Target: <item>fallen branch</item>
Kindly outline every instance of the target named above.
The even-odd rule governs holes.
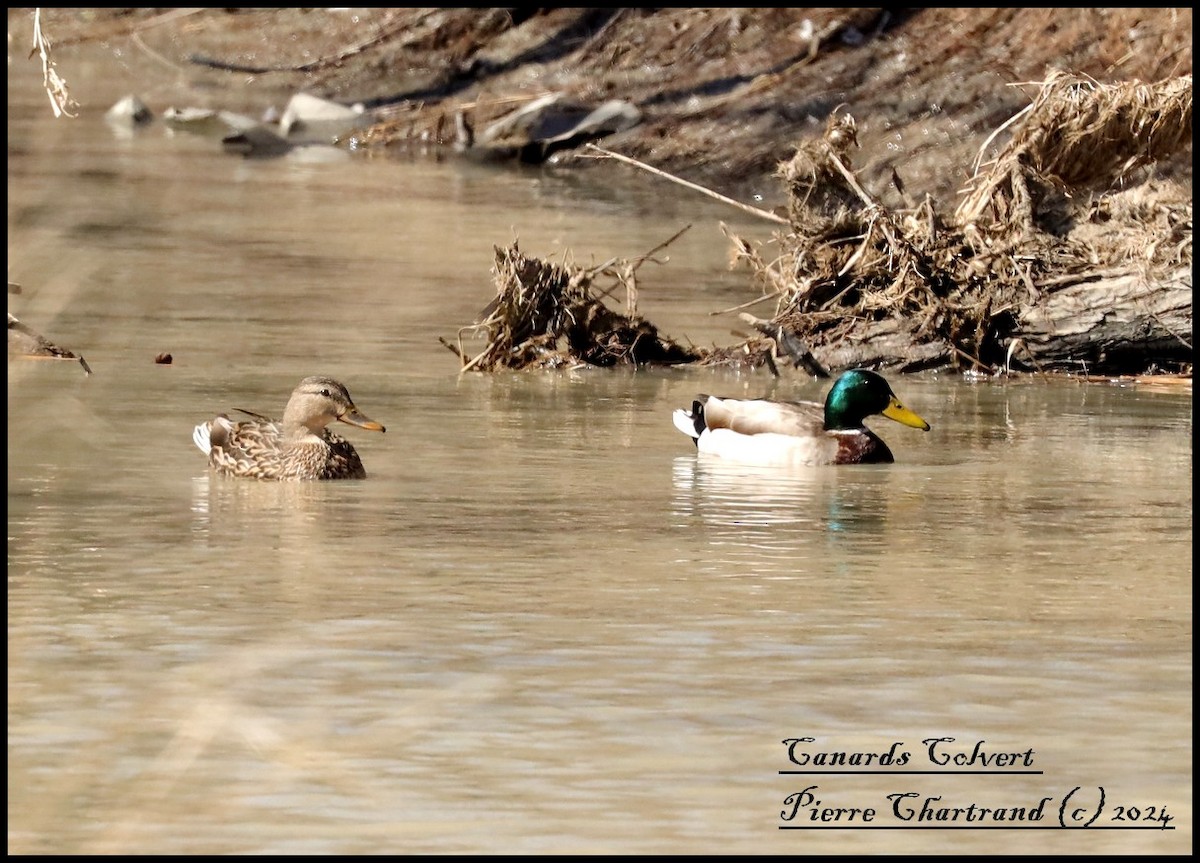
[[[40,359],[70,359],[78,362],[89,377],[93,372],[83,356],[53,343],[40,334],[21,322],[9,311],[8,316],[8,354]],[[10,282],[10,293],[13,286]]]
[[[772,212],[753,207],[686,180],[680,178],[632,158],[605,149],[589,142],[586,147],[599,153],[603,156],[627,163],[653,174],[714,198],[750,214],[784,225],[789,224],[788,220]]]

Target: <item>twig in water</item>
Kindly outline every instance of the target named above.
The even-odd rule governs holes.
[[[754,306],[761,302],[774,299],[779,295],[778,291],[774,294],[765,294],[743,303],[723,310],[709,312],[710,317],[725,314]]]

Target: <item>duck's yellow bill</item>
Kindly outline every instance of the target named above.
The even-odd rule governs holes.
[[[930,425],[921,417],[901,404],[894,396],[886,408],[882,411],[882,415],[904,425],[926,431],[930,430]]]

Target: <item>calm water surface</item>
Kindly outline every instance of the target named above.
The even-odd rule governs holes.
[[[530,255],[588,262],[641,255],[689,223],[692,229],[640,273],[641,311],[674,338],[729,345],[735,317],[709,315],[754,297],[746,276],[726,269],[729,247],[717,224],[766,240],[763,224],[614,165],[603,188],[556,170],[498,171],[429,159],[239,160],[208,140],[151,127],[131,137],[113,134],[99,114],[138,80],[86,74],[86,54],[59,56],[85,115],[72,121],[51,118],[35,63],[16,53],[9,75],[9,277],[26,288],[8,307],[29,324],[88,357],[93,377],[71,363],[11,360],[8,375],[9,850],[24,853],[415,853],[420,852],[1175,853],[1191,850],[1192,406],[1189,392],[1034,381],[976,383],[933,374],[892,380],[902,399],[933,424],[928,435],[877,418],[897,465],[773,474],[700,459],[669,418],[698,392],[821,398],[821,383],[702,370],[586,371],[459,377],[457,359],[444,347],[492,296],[492,247],[518,241]],[[371,475],[367,482],[273,485],[211,477],[189,437],[195,423],[236,406],[277,414],[299,378],[318,372],[338,377],[387,434],[348,430]],[[902,821],[887,795],[915,792],[905,806],[1031,808],[1044,798],[1047,825],[1075,787],[1070,810],[1106,801],[1091,831],[978,829],[978,824]],[[785,738],[815,737],[795,751],[910,752],[909,774],[791,775]],[[948,754],[1028,751],[1033,773],[951,775],[920,742],[937,736]],[[783,819],[787,797],[812,785],[821,807],[876,808],[872,824]],[[1116,819],[1167,812],[1174,830],[1093,828],[1162,826]]]

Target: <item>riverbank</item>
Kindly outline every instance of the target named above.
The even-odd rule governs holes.
[[[776,273],[745,255],[754,279],[775,283],[781,298],[773,323],[799,333],[825,362],[996,368],[1022,356],[1013,345],[1046,341],[1026,359],[1124,372],[1190,369],[1190,282],[1191,252],[1191,11],[1186,9],[933,9],[892,12],[876,9],[234,9],[120,10],[42,10],[42,22],[61,59],[85,42],[112,50],[115,64],[141,63],[162,73],[144,82],[165,103],[261,114],[300,91],[364,108],[375,121],[351,139],[355,148],[479,155],[478,135],[531,104],[566,105],[585,119],[588,108],[622,105],[621,123],[599,139],[605,148],[682,180],[759,207],[797,235],[839,251],[817,272]],[[1053,80],[1070,81],[1075,93],[1150,92],[1164,82],[1186,82],[1186,104],[1168,118],[1188,134],[1149,159],[1136,152],[1105,176],[1074,187],[1053,175],[1030,206],[1020,177],[1000,200],[979,195],[981,168],[1007,154],[1017,163],[1032,150],[1012,151],[1021,118]],[[549,146],[512,148],[574,171],[631,171],[581,145],[592,138],[567,132]],[[861,325],[864,299],[876,311],[885,298],[937,296],[916,310],[938,325],[915,325],[899,303]],[[889,228],[872,214],[881,211],[901,227],[910,215],[955,228],[927,246],[923,235]],[[833,164],[811,148],[826,140],[835,117],[850,130]],[[856,215],[843,229],[817,238],[807,220],[826,226],[841,205]],[[10,47],[31,24],[31,10],[9,10]],[[802,212],[814,199],[796,194],[842,186],[826,202],[835,210]],[[811,261],[819,246],[792,243],[784,248],[789,258]],[[1079,309],[1096,309],[1096,290],[1117,300],[1094,321]],[[1001,246],[977,232],[980,217],[1005,234]],[[1050,149],[1086,162],[1092,143]],[[874,341],[883,347],[845,357],[834,349]],[[940,281],[981,288],[965,300]],[[1169,308],[1142,308],[1169,290]],[[814,312],[837,324],[823,337]],[[933,279],[923,259],[945,258]],[[1098,280],[1115,274],[1126,280],[1111,290]],[[966,202],[975,208],[972,220],[957,220]],[[801,155],[812,178],[794,176]],[[897,345],[893,336],[897,323],[909,334]],[[1062,322],[1071,323],[1070,340],[1061,341]],[[881,270],[869,250],[887,257]],[[1055,129],[1042,117],[1039,135]],[[1038,267],[1021,264],[1035,253]]]

